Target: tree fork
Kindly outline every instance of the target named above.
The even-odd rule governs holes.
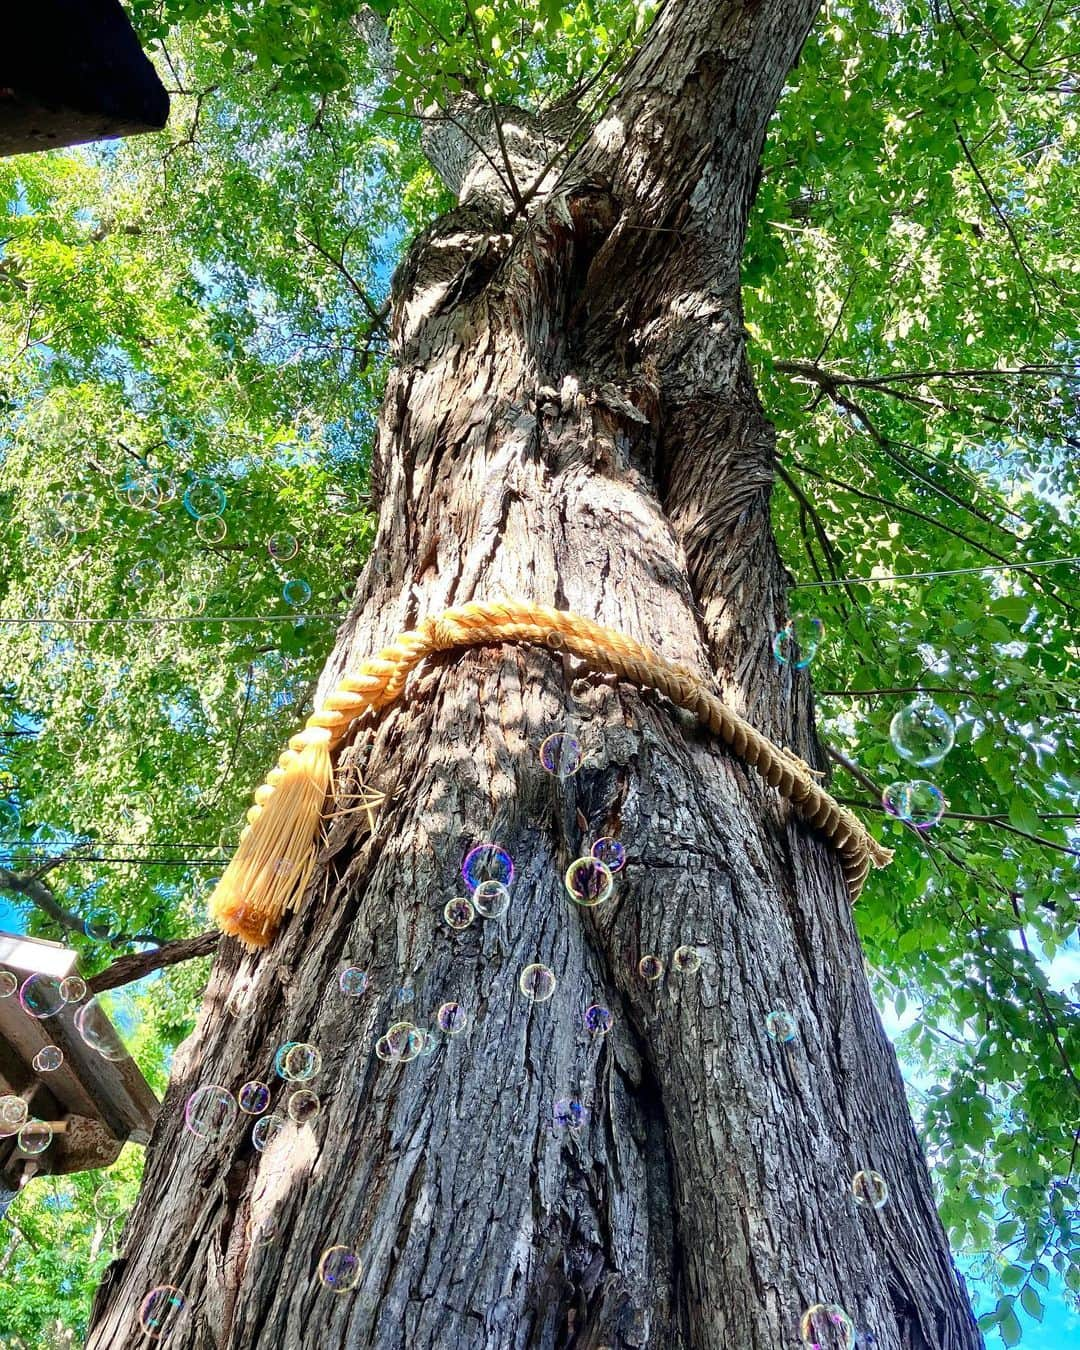
[[[540,1347],[774,1350],[797,1343],[800,1313],[815,1301],[839,1302],[882,1350],[976,1350],[982,1343],[949,1256],[893,1055],[873,1008],[837,858],[736,762],[661,698],[582,672],[560,653],[508,646],[449,654],[418,671],[400,703],[357,731],[337,766],[342,792],[362,782],[390,794],[371,833],[362,812],[334,819],[307,902],[265,954],[222,943],[196,1033],[177,1054],[140,1201],[92,1315],[91,1350],[138,1344],[137,1306],[153,1285],[182,1287],[190,1314],[170,1346],[442,1350]],[[320,684],[324,694],[351,664],[424,616],[471,599],[514,595],[587,614],[720,681],[723,696],[771,737],[815,757],[809,679],[772,663],[767,641],[784,616],[785,577],[768,525],[772,438],[747,371],[736,271],[764,128],[814,13],[813,1],[685,2],[663,10],[594,134],[525,219],[487,183],[417,240],[396,279],[391,321],[394,353],[373,474],[381,509],[376,550]],[[307,1039],[322,1048],[321,1116],[256,1154],[245,1133],[203,1143],[183,1134],[182,1103],[195,1086],[267,1076],[277,1045]],[[467,847],[492,838],[512,852],[518,867],[506,920],[453,933],[440,918]],[[472,1029],[408,1065],[386,1066],[372,1055],[373,1040],[408,1007],[425,1026],[448,999],[467,1008]],[[616,834],[630,855],[613,899],[589,912],[568,905],[561,875],[597,836]],[[340,1242],[358,1249],[364,1265],[356,1293],[336,1298],[313,1278],[322,1249]],[[536,760],[540,738],[571,726],[589,756],[576,778],[552,781]],[[884,1173],[893,1197],[881,1212],[855,1206],[850,1177],[864,1167]],[[519,970],[539,960],[559,974],[555,997],[535,1006],[517,992]],[[555,1128],[551,1107],[563,1095],[583,1100],[590,1116],[578,1134]],[[795,1013],[800,1036],[788,1047],[767,1038],[763,1018],[777,1005]],[[347,963],[369,971],[370,991],[359,1003],[339,997],[335,974]],[[592,1038],[580,1019],[591,1002],[614,1010],[611,1034]],[[696,977],[669,970],[678,945],[708,950]],[[639,977],[637,961],[650,952],[670,965],[656,986]],[[274,1221],[276,1239],[253,1243],[252,1228]]]

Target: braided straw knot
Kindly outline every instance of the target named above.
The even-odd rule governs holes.
[[[690,668],[668,661],[624,634],[573,613],[512,599],[473,603],[449,609],[402,634],[344,678],[289,744],[256,793],[238,849],[210,900],[211,913],[221,927],[254,947],[268,943],[285,911],[298,906],[313,869],[322,812],[332,776],[331,752],[363,713],[388,707],[401,696],[411,671],[430,654],[466,646],[515,641],[568,650],[594,669],[660,692],[695,716],[791,803],[802,819],[825,835],[840,854],[849,895],[854,902],[871,867],[884,867],[893,854],[876,841],[858,818],[839,804],[817,781],[818,774],[791,750],[774,744],[719,699]]]

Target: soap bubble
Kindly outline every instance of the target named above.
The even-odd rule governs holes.
[[[219,543],[224,539],[227,533],[227,527],[223,518],[219,515],[201,517],[196,523],[196,534],[201,541],[211,545]]]
[[[423,1047],[423,1034],[416,1025],[408,1021],[400,1021],[393,1024],[376,1043],[376,1056],[385,1062],[409,1062],[419,1055]]]
[[[446,923],[455,930],[461,930],[471,925],[475,916],[473,905],[469,899],[458,897],[447,902],[443,912]]]
[[[927,697],[923,696],[895,714],[891,721],[889,733],[893,747],[901,757],[921,767],[928,767],[938,763],[948,754],[955,742],[955,725],[951,716]]]
[[[466,1030],[468,1023],[468,1016],[464,1008],[456,1002],[446,1002],[439,1007],[436,1019],[439,1029],[447,1035],[456,1035]]]
[[[286,581],[282,589],[282,596],[286,604],[297,609],[304,605],[310,600],[312,592],[309,584],[303,579],[295,578]]]
[[[209,1140],[221,1138],[233,1124],[236,1119],[238,1108],[236,1098],[226,1088],[213,1084],[206,1084],[196,1089],[188,1098],[185,1108],[185,1128],[200,1139]]]
[[[646,954],[639,960],[638,967],[639,974],[649,983],[654,983],[660,980],[664,973],[664,963],[658,955]]]
[[[271,1094],[269,1086],[260,1080],[250,1080],[242,1085],[237,1095],[237,1102],[241,1112],[251,1115],[260,1115],[267,1110]]]
[[[583,1128],[587,1121],[588,1115],[587,1110],[579,1100],[566,1098],[556,1101],[552,1110],[555,1127],[566,1128],[576,1132]]]
[[[160,489],[153,474],[146,473],[125,474],[116,489],[116,496],[123,503],[135,509],[143,509],[151,511],[160,503]]]
[[[321,1053],[313,1044],[301,1042],[287,1042],[277,1050],[275,1058],[275,1070],[280,1077],[289,1081],[308,1081],[320,1071],[322,1060]]]
[[[87,986],[85,980],[77,974],[65,977],[60,984],[60,992],[66,1004],[80,1002],[87,994]]]
[[[187,615],[199,615],[203,613],[206,607],[206,597],[203,592],[195,589],[188,589],[182,592],[180,600],[180,608]]]
[[[686,975],[693,975],[700,970],[702,963],[702,956],[696,947],[684,945],[677,948],[673,955],[672,962],[672,967],[676,972]]]
[[[418,1057],[428,1058],[435,1053],[439,1046],[446,1038],[434,1028],[417,1028],[417,1034],[421,1042]]]
[[[851,1187],[852,1194],[858,1204],[864,1207],[879,1210],[885,1206],[889,1199],[889,1188],[883,1176],[877,1170],[857,1171],[852,1178]]]
[[[46,1073],[56,1071],[62,1066],[64,1059],[62,1050],[55,1046],[50,1045],[42,1048],[34,1057],[31,1065],[36,1073]]]
[[[289,1096],[288,1103],[288,1114],[297,1124],[305,1124],[312,1120],[319,1114],[321,1107],[320,1100],[316,1093],[308,1089],[300,1089]]]
[[[104,1184],[96,1192],[93,1199],[93,1206],[95,1214],[105,1222],[109,1222],[118,1217],[124,1208],[119,1190],[114,1185]]]
[[[131,587],[136,593],[144,593],[163,583],[164,579],[164,569],[161,563],[155,559],[145,557],[135,564],[128,573],[128,580]]]
[[[0,1135],[8,1135],[14,1133],[26,1122],[28,1114],[27,1104],[23,1098],[12,1094],[0,1095]]]
[[[571,899],[577,904],[584,907],[594,907],[609,898],[613,889],[613,877],[609,868],[593,855],[579,858],[572,862],[566,872],[564,880],[567,891]]]
[[[13,972],[5,968],[0,968],[0,999],[7,998],[14,994],[18,987],[18,978]]]
[[[601,1005],[594,1004],[587,1009],[584,1016],[585,1025],[589,1031],[595,1035],[605,1035],[610,1031],[614,1020],[611,1010]]]
[[[17,806],[9,801],[0,799],[0,839],[9,839],[18,833],[21,817]]]
[[[92,940],[108,942],[118,935],[120,931],[119,921],[113,913],[106,909],[94,909],[85,919],[83,925],[85,935]]]
[[[510,902],[510,895],[506,886],[496,880],[481,881],[472,894],[472,902],[476,912],[487,918],[497,918],[506,913]]]
[[[413,1001],[415,996],[413,990],[407,986],[402,986],[397,991],[395,996],[397,1003],[408,1003]]]
[[[339,986],[342,993],[351,998],[361,998],[368,988],[369,980],[367,972],[357,967],[350,966],[341,971],[339,978]]]
[[[777,661],[797,669],[803,669],[811,663],[824,636],[825,626],[819,618],[804,616],[795,616],[776,636],[773,643],[773,653]]]
[[[64,528],[74,533],[81,533],[91,529],[97,524],[101,509],[99,501],[93,493],[85,490],[74,490],[63,493],[56,504],[55,513],[57,519]]]
[[[139,1325],[143,1332],[153,1338],[162,1338],[176,1329],[181,1322],[186,1305],[185,1295],[177,1287],[164,1285],[152,1289],[145,1297],[139,1309]]]
[[[358,1255],[352,1248],[342,1245],[328,1247],[320,1257],[317,1271],[319,1280],[322,1285],[333,1292],[340,1294],[347,1293],[355,1287],[361,1274],[361,1263]]]
[[[522,994],[534,1002],[544,1002],[551,998],[555,991],[557,982],[554,972],[544,964],[530,964],[522,970],[519,979],[519,988]]]
[[[227,499],[224,490],[214,480],[207,478],[199,478],[190,483],[183,495],[183,506],[190,516],[196,520],[221,516],[225,508]]]
[[[804,1312],[800,1324],[800,1331],[806,1350],[852,1350],[855,1343],[854,1325],[845,1311],[836,1304],[815,1304]]]
[[[19,1130],[17,1136],[18,1147],[23,1152],[30,1155],[36,1155],[45,1151],[52,1142],[53,1134],[52,1127],[48,1123],[34,1119],[26,1122]]]
[[[493,880],[507,887],[511,884],[514,874],[514,865],[510,856],[506,851],[491,843],[486,843],[476,846],[467,853],[462,865],[462,874],[466,887],[472,892],[482,881]]]
[[[567,778],[577,774],[584,762],[581,747],[577,739],[567,733],[556,733],[545,738],[539,748],[539,760],[544,769],[558,778]]]
[[[124,1041],[135,1036],[141,1022],[141,1014],[130,993],[118,988],[96,995],[80,1007],[75,1014],[74,1024],[84,1043],[104,1058],[113,1062],[118,1062],[131,1055]]]
[[[60,981],[44,974],[33,974],[24,981],[20,989],[19,998],[21,1005],[26,1013],[35,1019],[42,1020],[58,1014],[66,1004],[62,994]]]
[[[781,1043],[793,1042],[797,1034],[797,1024],[793,1015],[785,1010],[778,1009],[769,1012],[765,1018],[765,1029],[770,1038]]]
[[[602,837],[593,843],[590,851],[593,857],[602,863],[614,874],[625,866],[626,854],[625,847],[616,839],[609,837]]]
[[[296,536],[286,531],[280,531],[272,534],[267,541],[267,546],[270,557],[277,562],[289,561],[298,553],[298,541]]]
[[[254,1148],[260,1152],[265,1151],[286,1125],[284,1118],[276,1114],[269,1114],[261,1117],[253,1124],[251,1137]]]
[[[883,790],[882,803],[887,812],[921,830],[935,826],[942,818],[946,808],[946,801],[940,790],[932,783],[926,780],[915,780],[907,782],[897,782],[889,785]]]

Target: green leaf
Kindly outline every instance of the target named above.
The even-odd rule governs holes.
[[[1020,1301],[1025,1312],[1039,1322],[1043,1320],[1044,1308],[1041,1298],[1032,1285],[1028,1284],[1021,1290]]]

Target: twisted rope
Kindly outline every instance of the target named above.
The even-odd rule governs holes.
[[[364,712],[385,708],[400,698],[411,670],[430,654],[459,647],[505,642],[527,642],[573,653],[594,670],[613,674],[640,687],[655,689],[692,714],[788,800],[803,820],[825,836],[841,856],[844,878],[852,901],[856,900],[871,866],[884,867],[892,857],[857,818],[819,785],[807,763],[787,749],[775,745],[707,689],[693,672],[668,661],[626,635],[570,612],[516,601],[473,603],[449,610],[402,634],[343,680],[297,734],[257,792],[240,845],[211,900],[211,912],[221,927],[252,945],[266,944],[285,910],[298,905],[314,865],[316,832],[331,774],[330,753]]]

